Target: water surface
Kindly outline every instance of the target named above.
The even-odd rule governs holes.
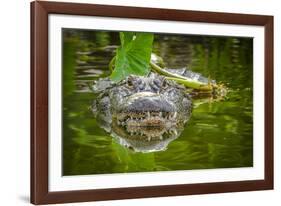
[[[95,96],[89,89],[89,84],[101,77],[109,76],[108,63],[114,55],[115,48],[120,44],[118,32],[110,32],[71,30],[63,30],[63,147],[63,175],[78,175],[134,172],[157,171],[244,167],[251,167],[253,163],[253,125],[252,112],[253,108],[252,87],[253,41],[249,38],[215,37],[207,36],[192,36],[155,34],[154,46],[153,51],[164,59],[167,67],[174,68],[188,67],[193,71],[198,72],[219,82],[226,84],[230,91],[226,99],[222,101],[215,101],[211,99],[195,100],[195,106],[191,118],[180,137],[169,144],[168,148],[164,151],[148,153],[136,153],[120,145],[107,133],[99,127],[89,108]]]

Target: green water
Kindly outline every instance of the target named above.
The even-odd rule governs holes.
[[[216,101],[207,99],[197,102],[191,118],[180,137],[169,144],[165,151],[146,153],[136,153],[120,145],[108,134],[98,126],[89,108],[95,96],[89,89],[88,85],[98,78],[109,75],[108,64],[114,54],[115,46],[119,45],[119,37],[117,32],[108,32],[64,30],[63,41],[63,146],[63,175],[77,175],[132,172],[161,171],[240,167],[251,167],[253,163],[253,128],[252,111],[253,107],[252,98],[252,59],[252,39],[244,38],[169,35],[156,33],[153,51],[164,59],[166,66],[173,68],[187,67],[191,69],[226,85],[231,90],[224,101]]]

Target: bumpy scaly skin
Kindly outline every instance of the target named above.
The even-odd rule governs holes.
[[[117,139],[119,143],[128,147],[136,151],[147,152],[164,150],[171,141],[179,136],[183,129],[185,124],[190,118],[192,107],[192,103],[190,98],[183,87],[171,81],[167,80],[162,76],[153,73],[147,77],[130,76],[126,79],[116,84],[107,79],[99,80],[95,85],[93,90],[100,93],[93,105],[93,110],[100,125],[104,129]]]

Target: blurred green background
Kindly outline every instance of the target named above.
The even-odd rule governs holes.
[[[95,96],[89,89],[88,85],[99,78],[109,76],[108,63],[114,55],[115,48],[120,44],[118,32],[94,31],[67,29],[63,29],[63,139],[63,175],[78,175],[135,172],[201,169],[247,167],[253,166],[253,46],[253,40],[249,38],[179,35],[155,34],[153,52],[162,57],[167,67],[174,68],[188,67],[193,71],[198,72],[217,81],[225,84],[231,89],[225,101],[203,100],[199,106],[198,99],[191,118],[184,131],[179,138],[169,144],[167,150],[153,153],[135,153],[116,143],[111,136],[99,127],[89,108]]]

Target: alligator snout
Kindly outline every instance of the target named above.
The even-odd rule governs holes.
[[[144,111],[153,112],[175,112],[176,110],[175,106],[170,103],[164,99],[159,96],[154,96],[150,97],[141,97],[129,103],[126,109],[127,112],[146,112]]]

